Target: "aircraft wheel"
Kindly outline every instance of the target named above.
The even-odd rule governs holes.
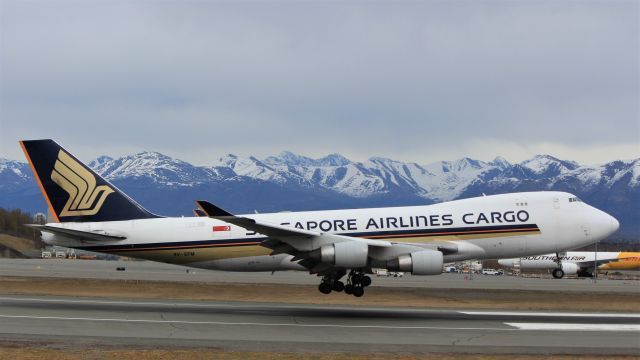
[[[342,292],[344,289],[345,291],[345,286],[343,282],[339,281],[335,281],[333,285],[333,291],[340,292]]]
[[[354,286],[350,284],[346,284],[348,285],[345,285],[344,290],[345,293],[350,295],[354,293]]]
[[[561,269],[554,269],[552,272],[552,276],[557,279],[561,279],[564,275],[564,271]]]
[[[322,282],[319,286],[319,291],[324,294],[328,294],[331,293],[332,289],[332,286],[329,284],[325,282]]]
[[[372,282],[372,281],[371,277],[365,275],[365,276],[362,277],[361,282],[362,286],[365,287],[370,286]]]
[[[356,297],[362,297],[364,294],[364,289],[361,287],[355,287],[353,291],[353,295]]]
[[[356,273],[352,277],[352,282],[355,284],[360,284],[362,280],[362,276],[361,275]]]

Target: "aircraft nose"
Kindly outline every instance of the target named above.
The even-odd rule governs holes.
[[[591,208],[595,211],[591,214],[593,214],[590,218],[592,240],[597,241],[603,240],[610,236],[616,232],[619,226],[618,220],[606,213],[602,211],[595,208]]]
[[[615,217],[611,216],[610,215],[611,228],[611,232],[612,234],[616,232],[619,228],[619,224],[620,225],[618,221]]]

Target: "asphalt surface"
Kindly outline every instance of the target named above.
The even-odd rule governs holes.
[[[115,279],[221,283],[227,282],[236,283],[305,284],[318,285],[319,279],[304,272],[291,271],[270,273],[271,272],[239,273],[196,269],[175,265],[143,261],[114,261],[42,259],[0,259],[0,276],[13,276],[73,278]],[[498,289],[560,291],[640,293],[640,280],[607,280],[601,279],[594,283],[591,279],[572,279],[532,278],[508,276],[453,274],[444,274],[436,276],[412,276],[408,274],[399,278],[373,276],[373,286],[454,289],[458,288],[473,289]],[[124,267],[126,271],[117,271],[117,267]]]
[[[252,351],[305,351],[404,352],[412,353],[437,352],[482,353],[640,355],[640,314],[589,314],[567,313],[424,310],[363,307],[295,305],[277,305],[262,303],[180,302],[170,301],[126,301],[107,299],[2,296],[0,300],[0,342],[31,342],[73,345],[142,346],[200,347]]]

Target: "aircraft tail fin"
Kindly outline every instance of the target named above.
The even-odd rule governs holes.
[[[151,213],[113,185],[85,165],[50,138],[45,140],[30,140],[20,141],[23,150],[48,205],[51,213],[57,222],[94,222],[154,218],[159,217]]]

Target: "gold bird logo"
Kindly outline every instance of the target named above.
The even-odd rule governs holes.
[[[96,180],[94,176],[77,161],[62,150],[60,150],[50,178],[70,195],[63,209],[59,215],[60,217],[71,216],[88,216],[97,214],[100,210],[107,196],[115,191],[107,185],[96,186]]]

